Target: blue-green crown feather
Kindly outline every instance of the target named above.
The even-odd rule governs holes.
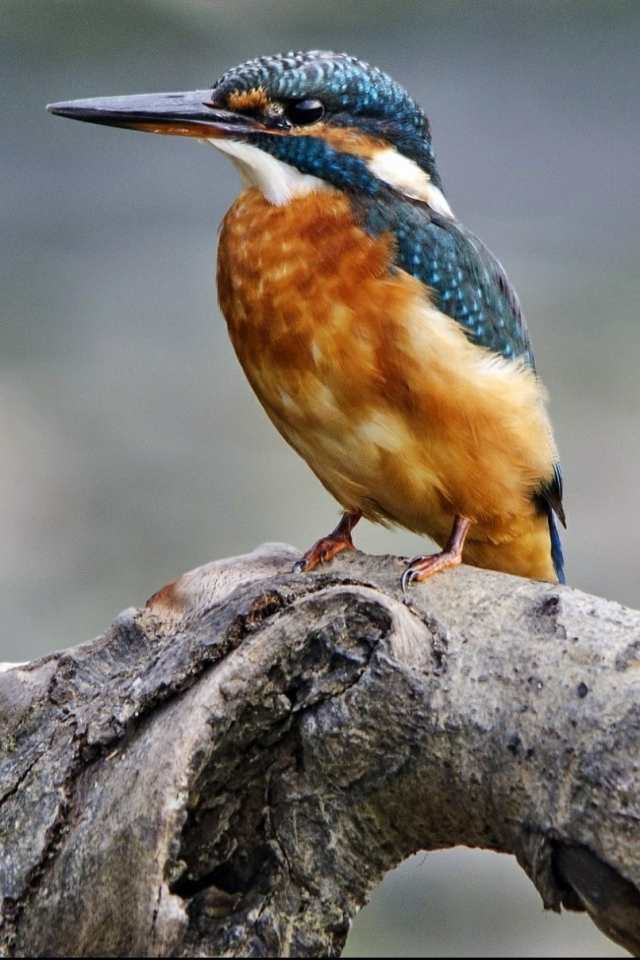
[[[281,101],[315,98],[321,100],[327,112],[328,122],[336,126],[356,126],[364,132],[383,137],[396,145],[399,150],[412,159],[439,184],[431,142],[428,119],[415,101],[402,86],[378,68],[347,54],[324,51],[307,51],[257,58],[231,69],[216,82],[213,88],[214,95],[223,102],[232,94],[262,88],[272,100]],[[294,148],[290,140],[270,145],[286,154],[287,147]],[[361,162],[358,169],[361,177],[366,179],[366,167]]]
[[[403,87],[378,68],[347,54],[314,50],[256,58],[229,70],[214,84],[213,91],[220,94],[263,88],[273,99],[282,99],[321,96],[332,110],[356,109],[361,114],[384,112],[401,120],[404,113],[408,122],[419,126],[415,113],[421,114],[414,101]]]

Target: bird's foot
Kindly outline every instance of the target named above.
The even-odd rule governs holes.
[[[448,568],[458,566],[461,562],[461,555],[445,551],[432,555],[415,557],[402,575],[401,582],[403,593],[406,594],[406,588],[410,583],[423,581]]]
[[[297,573],[310,571],[320,564],[328,562],[339,553],[345,550],[356,550],[350,536],[347,538],[335,538],[331,535],[319,540],[294,564],[293,571]]]
[[[403,574],[401,580],[402,591],[406,596],[406,589],[409,583],[423,581],[446,569],[460,565],[462,561],[462,551],[467,533],[471,525],[470,521],[463,517],[456,516],[451,535],[444,549],[439,553],[427,556],[418,556],[413,559]]]
[[[333,532],[326,537],[320,539],[294,564],[293,572],[297,573],[310,571],[320,564],[328,562],[339,553],[345,550],[356,551],[351,536],[351,531],[362,515],[361,513],[345,513],[340,522]]]

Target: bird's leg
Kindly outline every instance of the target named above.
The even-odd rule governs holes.
[[[355,550],[351,536],[352,529],[362,517],[362,512],[346,512],[332,533],[316,542],[294,565],[294,572],[312,571],[318,564],[327,562],[344,550]]]
[[[432,555],[415,557],[403,574],[401,581],[403,592],[406,592],[407,584],[416,581],[422,581],[445,569],[459,565],[462,560],[462,552],[467,533],[471,525],[471,520],[456,515],[450,537],[445,547],[440,553]]]

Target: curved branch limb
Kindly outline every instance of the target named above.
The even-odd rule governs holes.
[[[4,955],[117,956],[320,956],[340,953],[352,918],[385,873],[415,851],[464,844],[515,854],[549,908],[587,909],[603,931],[635,953],[640,950],[640,815],[638,789],[640,614],[565,587],[461,567],[411,588],[405,604],[399,583],[405,560],[346,554],[316,574],[291,573],[297,551],[269,544],[249,556],[206,565],[157,592],[145,608],[125,611],[99,639],[0,674],[0,717],[3,755],[0,770],[0,831],[3,841],[1,944]]]

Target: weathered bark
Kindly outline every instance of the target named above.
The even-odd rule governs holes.
[[[640,949],[640,827],[638,735],[640,727],[640,614],[567,588],[462,567],[411,587],[405,604],[399,585],[402,564],[396,559],[344,554],[319,573],[292,574],[293,549],[272,544],[251,555],[201,567],[155,595],[145,608],[124,611],[101,638],[0,674],[2,893],[0,944],[4,955],[29,956],[315,956],[339,954],[351,919],[385,872],[414,852],[463,844],[514,853],[550,908],[587,909],[604,932],[637,953]]]

